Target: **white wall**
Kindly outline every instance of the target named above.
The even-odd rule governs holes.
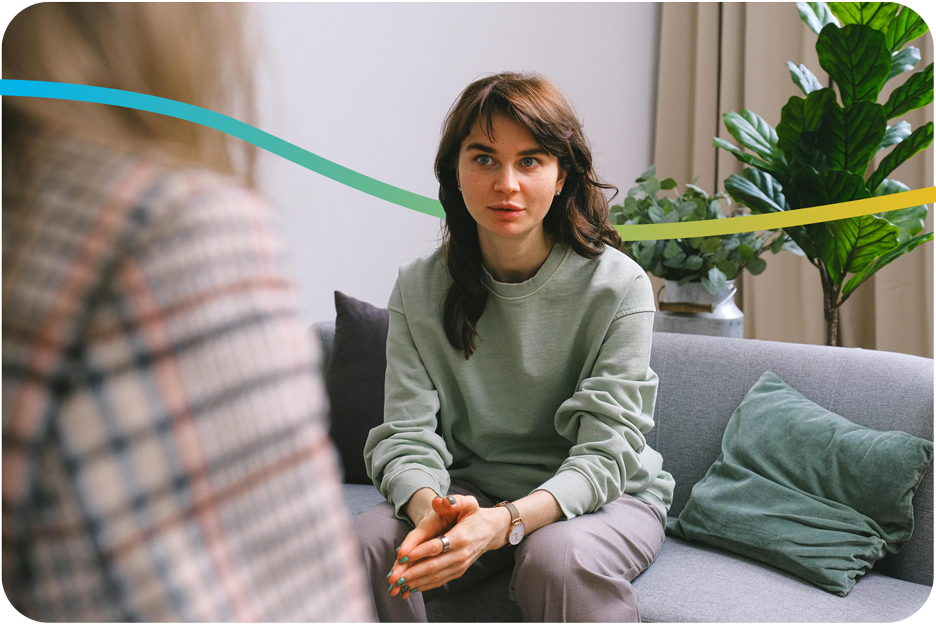
[[[483,74],[506,70],[527,70],[540,72],[561,87],[576,109],[592,143],[599,174],[625,192],[651,161],[659,11],[653,3],[461,3],[257,4],[253,7],[263,34],[263,61],[259,78],[260,128],[339,164],[404,189],[435,198],[439,189],[431,171],[443,116],[464,87]],[[333,294],[334,289],[382,307],[386,304],[400,264],[432,250],[438,244],[439,220],[358,192],[266,152],[261,159],[261,189],[286,212],[303,294],[304,313],[309,321],[334,318]]]

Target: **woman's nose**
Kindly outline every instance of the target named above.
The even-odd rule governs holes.
[[[496,178],[494,188],[497,191],[507,193],[511,193],[519,190],[519,186],[516,171],[511,167],[503,167]]]

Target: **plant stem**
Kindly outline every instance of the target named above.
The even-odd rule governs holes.
[[[827,324],[827,333],[826,337],[828,346],[837,346],[838,323],[839,317],[839,308],[835,307],[831,311],[826,311],[825,317]]]
[[[841,284],[834,284],[826,268],[820,263],[820,272],[823,291],[824,309],[824,317],[827,325],[826,338],[826,344],[829,346],[837,346],[839,313],[841,302],[839,298],[841,288]]]

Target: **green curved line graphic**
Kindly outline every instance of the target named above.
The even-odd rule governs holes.
[[[3,79],[0,83],[0,96],[23,96],[70,100],[106,104],[152,112],[189,121],[213,128],[248,142],[340,183],[389,202],[436,217],[444,218],[444,211],[438,201],[385,183],[342,166],[241,121],[222,114],[182,102],[145,94],[108,88],[74,84],[53,82]]]
[[[150,95],[115,89],[75,84],[39,81],[0,79],[0,96],[38,97],[106,104],[147,111],[186,120],[213,128],[248,142],[340,183],[378,198],[435,217],[444,218],[444,211],[438,201],[385,183],[342,166],[250,125],[225,115],[186,103]],[[936,186],[922,189],[870,199],[786,212],[703,221],[664,224],[615,226],[625,241],[701,237],[773,229],[839,219],[899,209],[936,201]]]

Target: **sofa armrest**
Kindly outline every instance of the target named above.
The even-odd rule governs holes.
[[[321,360],[323,377],[327,369],[334,342],[335,332],[335,320],[323,321],[314,323],[308,330],[314,333],[321,344],[322,356]]]

